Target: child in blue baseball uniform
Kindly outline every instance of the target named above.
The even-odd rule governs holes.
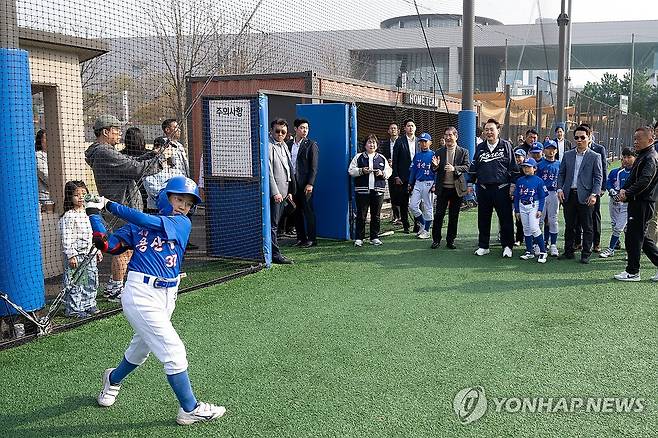
[[[514,246],[520,246],[524,244],[524,239],[523,226],[519,218],[515,218],[515,235]],[[515,162],[519,168],[526,158],[526,151],[521,147],[517,147],[514,151]]]
[[[537,163],[533,158],[527,158],[522,164],[523,176],[517,179],[514,195],[514,210],[517,218],[521,218],[525,238],[526,252],[519,258],[526,260],[534,258],[533,245],[535,242],[539,246],[540,252],[538,258],[538,263],[545,263],[547,258],[545,243],[542,233],[539,226],[539,220],[542,215],[547,191],[542,179],[534,175]]]
[[[435,179],[435,173],[432,169],[433,159],[435,163],[435,168],[438,167],[438,158],[431,149],[432,140],[430,133],[423,133],[417,138],[420,146],[420,152],[415,154],[410,167],[409,185],[408,189],[411,194],[409,205],[410,210],[421,227],[417,235],[419,239],[429,239],[431,236],[430,229],[432,224],[433,214],[433,194]]]
[[[225,412],[225,407],[197,401],[193,393],[187,370],[188,366],[185,347],[170,321],[175,305],[180,278],[180,269],[191,230],[191,221],[186,215],[201,200],[197,186],[192,180],[183,176],[175,176],[169,180],[158,196],[157,203],[160,215],[146,214],[103,198],[87,202],[87,211],[92,225],[94,245],[102,251],[114,254],[119,254],[129,249],[134,250],[128,266],[127,280],[121,298],[123,313],[135,332],[122,360],[116,368],[110,368],[105,371],[102,378],[103,388],[97,399],[100,406],[109,407],[115,403],[122,380],[132,371],[145,362],[151,351],[163,364],[167,379],[180,403],[176,423],[183,425],[220,418]],[[99,212],[103,208],[128,223],[112,234],[108,234]]]
[[[546,230],[545,225],[548,225],[548,233],[544,232],[544,239],[546,243],[550,242],[550,246],[548,252],[550,256],[558,256],[559,252],[557,246],[559,200],[557,196],[557,182],[559,171],[560,161],[556,159],[557,149],[557,144],[551,140],[546,142],[543,153],[544,158],[537,163],[537,170],[536,174],[543,180],[548,193],[545,200],[545,204],[540,224],[540,229]]]
[[[635,152],[629,148],[622,149],[622,163],[620,167],[611,171],[607,178],[606,187],[610,196],[609,210],[610,214],[612,233],[608,248],[604,250],[598,255],[603,258],[614,256],[615,250],[620,239],[620,235],[625,229],[628,217],[627,209],[629,203],[623,202],[615,201],[615,197],[624,185],[630,174],[635,160]]]

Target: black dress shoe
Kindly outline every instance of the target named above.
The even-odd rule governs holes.
[[[280,256],[272,259],[272,262],[275,264],[293,264],[293,260],[282,255]]]
[[[449,241],[446,245],[447,248],[450,249],[457,249],[457,248],[454,243],[450,242]]]
[[[406,234],[410,234],[410,232],[408,228],[404,229],[403,228],[403,233]]]
[[[307,242],[308,241],[299,240],[292,246],[297,247],[304,247],[304,246]]]
[[[439,247],[440,243],[441,242],[433,242],[431,245],[431,249],[437,249]]]
[[[581,257],[580,262],[582,264],[589,264],[590,262],[590,258],[588,257]]]
[[[564,253],[556,258],[559,260],[570,260],[575,258],[574,254],[566,253]]]
[[[307,241],[300,245],[298,245],[302,248],[310,248],[316,246],[317,246],[317,242],[313,241]]]

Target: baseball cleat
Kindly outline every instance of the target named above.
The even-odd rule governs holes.
[[[548,255],[548,254],[544,252],[545,253],[540,253],[538,257],[538,263],[546,263]]]
[[[382,245],[383,243],[380,239],[376,238],[370,240],[370,244],[377,246]]]
[[[653,282],[658,282],[658,272],[657,274],[651,277],[650,280]]]
[[[506,258],[511,258],[513,254],[512,251],[513,250],[509,247],[505,247],[503,251],[502,256],[503,258],[508,257]]]
[[[555,257],[559,256],[559,252],[556,244],[551,244],[549,250],[549,255],[553,257]]]
[[[478,248],[475,252],[474,254],[478,256],[483,256],[490,253],[490,249]]]
[[[536,256],[531,252],[526,251],[523,255],[520,256],[521,261],[522,260],[527,260],[532,259]]]
[[[107,368],[103,374],[102,378],[103,388],[97,398],[97,401],[100,406],[107,407],[112,406],[115,402],[120,389],[120,385],[112,385],[110,381],[110,374],[116,368]]]
[[[431,234],[430,232],[426,230],[423,230],[416,236],[420,239],[427,239],[431,238]]]
[[[599,257],[604,258],[606,258],[614,256],[615,250],[613,249],[607,248],[605,249],[599,253]]]
[[[190,412],[185,412],[182,407],[179,408],[176,421],[179,425],[189,425],[198,422],[202,422],[211,421],[221,417],[225,414],[226,410],[224,406],[217,406],[209,403],[199,402],[194,410]]]
[[[357,247],[362,247],[363,245],[363,240],[359,239],[358,239],[354,241],[354,246]]]
[[[614,275],[614,279],[621,281],[635,281],[633,282],[640,281],[640,278],[641,280],[639,273],[637,274],[630,274],[625,271],[624,271],[619,274]]]

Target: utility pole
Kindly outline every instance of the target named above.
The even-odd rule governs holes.
[[[557,21],[559,28],[558,70],[557,98],[556,119],[556,123],[565,123],[565,75],[566,43],[566,27],[570,21],[569,17],[565,11],[566,7],[566,0],[561,0],[561,13],[558,18]]]
[[[571,54],[572,21],[572,0],[568,0],[567,12],[569,19],[567,26],[566,43],[565,66],[565,89],[564,87],[565,96],[564,100],[565,102],[565,106],[569,106],[569,98],[570,76]],[[565,113],[565,132],[567,132],[569,127],[566,123],[569,115]]]
[[[634,33],[632,33],[631,40],[631,58],[630,81],[630,90],[629,97],[628,114],[632,114],[633,95],[634,89],[634,74],[635,68],[634,70],[635,47],[635,42]]]
[[[460,145],[468,150],[471,158],[474,156],[475,148],[475,138],[476,116],[473,99],[474,91],[474,55],[473,34],[475,18],[474,9],[474,0],[463,0],[463,24],[462,65],[462,109],[458,114],[458,125],[459,141]]]

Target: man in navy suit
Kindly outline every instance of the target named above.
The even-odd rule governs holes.
[[[590,141],[591,131],[588,126],[578,126],[574,132],[576,148],[566,152],[560,164],[557,189],[558,198],[563,205],[563,210],[565,221],[565,245],[564,252],[558,259],[573,259],[575,250],[574,243],[577,231],[577,224],[579,223],[583,231],[582,242],[581,263],[588,264],[592,250],[593,232],[593,211],[601,191],[603,175],[600,156],[587,146]]]
[[[296,190],[294,198],[297,207],[294,214],[295,226],[297,238],[296,246],[307,248],[317,245],[316,234],[316,220],[313,207],[313,191],[318,169],[319,148],[315,141],[308,139],[309,123],[307,119],[296,119],[293,124],[295,132],[295,136],[287,142],[291,156],[291,162],[296,182]]]
[[[394,183],[394,188],[396,203],[400,208],[400,214],[403,226],[404,233],[409,234],[409,217],[408,213],[409,201],[409,193],[407,189],[410,171],[410,166],[416,151],[416,145],[417,143],[415,134],[416,128],[415,122],[411,119],[407,119],[403,123],[405,134],[398,138],[394,146],[392,161],[392,176]]]

